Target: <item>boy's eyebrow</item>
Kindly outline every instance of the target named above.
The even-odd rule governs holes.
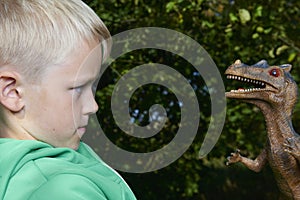
[[[78,77],[74,80],[74,84],[77,83],[81,84],[79,85],[84,85],[84,84],[97,82],[101,77],[101,73],[99,73],[95,76],[91,77]]]

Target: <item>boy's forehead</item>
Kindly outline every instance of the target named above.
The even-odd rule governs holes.
[[[85,58],[81,64],[81,67],[79,68],[83,68],[91,66],[98,66],[100,67],[102,63],[102,56],[103,58],[102,52],[103,54],[102,50],[102,46],[103,45],[99,44],[95,46],[89,53]]]
[[[82,82],[89,81],[94,79],[98,79],[100,72],[102,61],[102,49],[101,45],[97,43],[93,46],[90,46],[85,43],[81,48],[79,48],[68,58],[66,62],[58,65],[52,66],[47,68],[47,72],[44,73],[45,77],[42,79],[44,83],[50,80],[55,82],[61,80],[69,81],[74,82]]]
[[[102,48],[101,44],[98,44],[92,49],[84,59],[79,68],[77,72],[76,79],[94,79],[98,77],[99,76],[102,62]]]

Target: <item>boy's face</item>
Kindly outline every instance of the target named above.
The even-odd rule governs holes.
[[[45,71],[41,81],[38,85],[33,86],[27,85],[25,96],[25,122],[22,126],[26,132],[38,140],[43,141],[56,147],[68,147],[73,149],[77,149],[81,138],[85,131],[88,124],[89,116],[98,110],[98,106],[94,99],[93,87],[97,80],[100,72],[101,58],[102,57],[100,45],[95,44],[92,48],[85,44],[70,56],[63,65],[50,67]]]

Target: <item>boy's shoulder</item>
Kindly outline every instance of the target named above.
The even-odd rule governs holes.
[[[37,199],[47,192],[47,198],[52,199],[68,199],[67,196],[74,199],[76,195],[84,197],[86,194],[87,199],[105,199],[124,199],[125,195],[133,196],[128,199],[135,199],[131,192],[113,170],[107,167],[93,152],[87,145],[81,143],[80,152],[65,148],[54,148],[44,143],[27,141],[6,141],[12,144],[6,144],[6,148],[12,145],[18,147],[13,150],[13,154],[17,155],[17,158],[10,160],[11,164],[6,171],[11,176],[2,177],[0,181],[6,184],[5,199],[23,199],[28,196],[28,199]],[[4,145],[0,138],[0,151]],[[54,193],[48,194],[50,191],[57,191]],[[66,197],[60,195],[67,195]],[[1,156],[0,163],[1,165]]]
[[[106,199],[105,195],[108,191],[102,187],[98,187],[98,185],[94,183],[93,179],[86,174],[88,170],[75,169],[72,165],[64,165],[61,163],[55,164],[51,158],[47,158],[43,159],[40,159],[26,163],[23,167],[19,169],[9,181],[4,199],[9,200],[28,199],[32,200],[43,199],[43,200],[62,199],[66,200],[77,199],[76,197],[80,197],[84,199]],[[110,183],[111,188],[118,189],[118,185],[113,186],[113,183]]]

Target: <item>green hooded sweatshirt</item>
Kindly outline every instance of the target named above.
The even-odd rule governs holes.
[[[81,143],[77,151],[67,148],[55,148],[45,143],[36,141],[24,140],[0,139],[0,199],[3,200],[102,200],[106,199],[113,200],[135,200],[136,198],[124,180],[111,168],[104,163],[91,149],[88,145]]]

